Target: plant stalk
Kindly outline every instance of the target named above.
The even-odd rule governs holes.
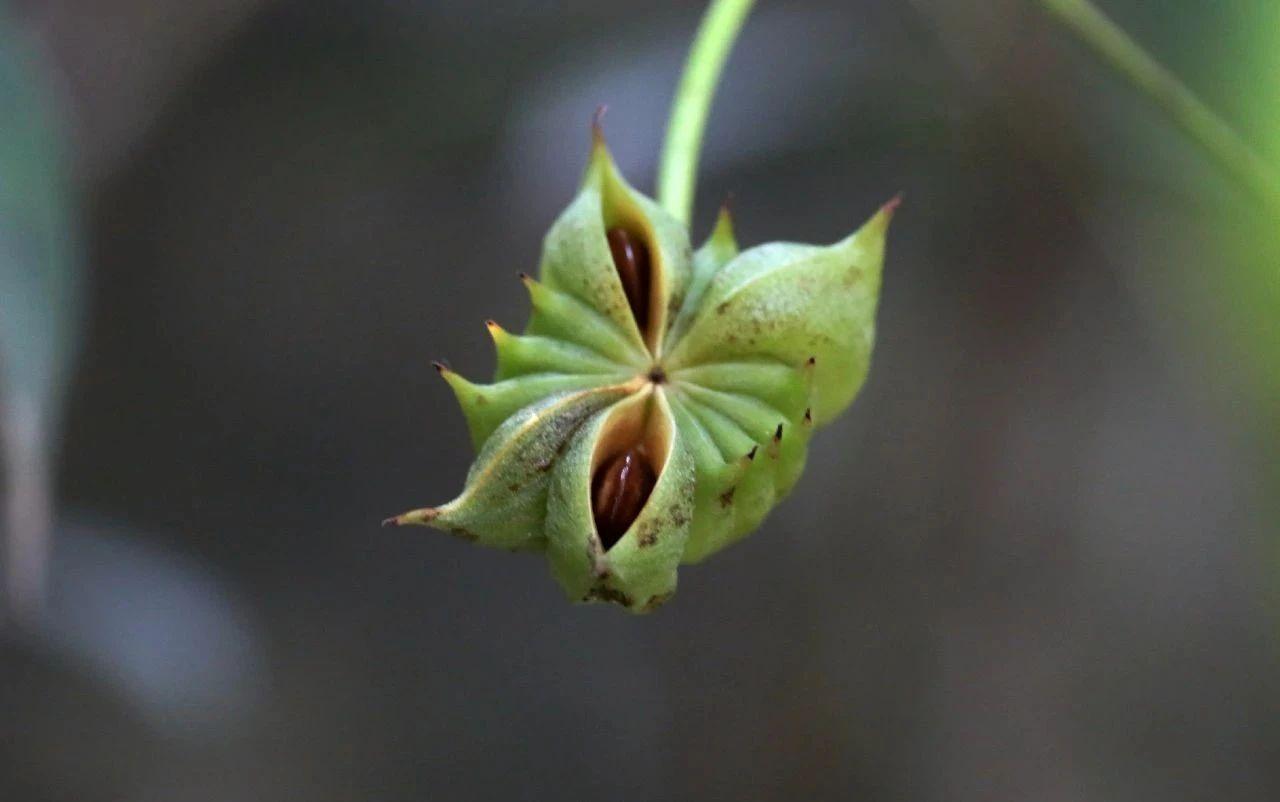
[[[1225,171],[1258,198],[1280,213],[1280,175],[1189,89],[1088,0],[1037,0],[1047,13],[1091,47],[1098,56],[1149,98]]]
[[[701,145],[709,110],[727,57],[755,0],[712,0],[696,33],[672,106],[657,179],[657,197],[661,206],[687,226],[691,219]]]

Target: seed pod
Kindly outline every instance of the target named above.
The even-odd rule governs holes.
[[[739,253],[728,211],[722,211],[709,240],[694,253],[682,225],[623,180],[597,131],[582,189],[546,235],[538,280],[522,275],[533,306],[526,333],[513,335],[491,320],[486,323],[499,357],[494,383],[474,384],[443,365],[437,367],[458,398],[478,453],[461,495],[449,504],[407,512],[388,523],[429,525],[492,547],[543,552],[570,600],[615,602],[636,613],[651,610],[675,593],[678,564],[699,561],[755,530],[803,472],[809,437],[850,403],[865,379],[871,352],[885,236],[896,201],[886,205],[856,233],[828,248],[776,242]]]

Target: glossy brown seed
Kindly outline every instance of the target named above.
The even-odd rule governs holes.
[[[640,238],[620,227],[616,227],[608,230],[607,237],[614,263],[621,280],[630,308],[642,334],[647,338],[649,322],[649,303],[651,279],[651,260],[648,247]]]
[[[617,454],[607,460],[598,468],[592,483],[592,504],[595,526],[603,547],[607,550],[620,539],[635,520],[644,506],[656,482],[656,476],[643,449],[633,448]]]

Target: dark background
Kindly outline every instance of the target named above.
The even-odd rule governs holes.
[[[1028,2],[762,2],[733,54],[707,133],[694,239],[732,191],[740,240],[836,241],[902,190],[887,261],[875,366],[855,407],[815,440],[805,480],[754,536],[703,565],[682,570],[679,596],[650,617],[566,604],[541,560],[486,551],[426,530],[379,530],[381,517],[455,495],[471,456],[460,412],[428,364],[439,357],[476,379],[493,368],[483,319],[522,326],[527,301],[515,273],[535,267],[542,233],[572,195],[586,159],[591,110],[607,102],[606,135],[625,173],[649,192],[672,88],[703,4],[675,2],[444,3],[427,0],[24,0],[10,10],[45,46],[70,118],[90,278],[85,329],[58,460],[58,518],[49,624],[0,645],[0,797],[7,800],[840,799],[897,800],[1273,800],[1280,797],[1280,693],[1273,607],[1277,404],[1266,378],[1277,355],[1241,308],[1267,221],[1195,148]],[[1275,160],[1279,64],[1272,3],[1110,0],[1105,7]]]

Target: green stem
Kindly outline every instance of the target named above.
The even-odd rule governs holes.
[[[1280,176],[1259,156],[1219,117],[1088,0],[1038,0],[1041,6],[1060,23],[1085,41],[1100,57],[1158,105],[1191,139],[1208,153],[1222,168],[1259,198],[1280,210]]]
[[[700,148],[711,103],[727,56],[755,0],[712,0],[697,31],[672,107],[657,178],[657,192],[659,204],[687,226],[691,218]]]

